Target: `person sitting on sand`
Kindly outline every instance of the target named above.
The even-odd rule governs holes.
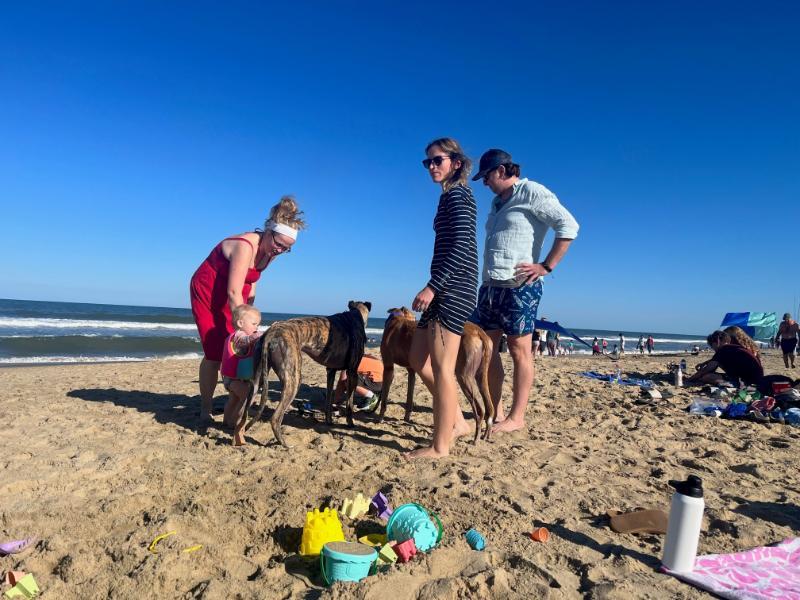
[[[798,343],[798,337],[800,337],[800,324],[792,319],[790,313],[785,313],[775,338],[775,343],[780,345],[783,354],[783,358],[786,368],[795,368],[795,353]]]
[[[715,331],[707,337],[708,344],[715,352],[711,359],[697,365],[695,373],[684,380],[687,385],[697,385],[704,384],[719,385],[728,383],[738,387],[740,380],[749,385],[757,385],[764,376],[764,372],[761,364],[750,352],[741,346],[732,343],[730,335],[722,331]],[[723,369],[724,374],[716,372],[717,368]]]
[[[261,319],[260,311],[251,305],[243,304],[236,307],[232,313],[232,320],[236,330],[225,339],[220,370],[224,387],[229,393],[229,398],[224,409],[223,423],[228,426],[235,427],[241,418],[245,402],[250,393],[254,374],[254,349],[256,341],[264,334],[258,331]],[[240,446],[244,444],[243,432],[239,432],[234,436],[233,445]]]
[[[472,181],[480,180],[495,194],[486,225],[482,283],[479,291],[478,305],[470,320],[486,331],[494,344],[489,369],[490,393],[496,407],[496,420],[492,432],[509,432],[521,429],[525,426],[525,415],[535,375],[531,338],[542,293],[542,281],[559,263],[578,234],[579,224],[552,192],[540,184],[520,176],[520,167],[506,151],[491,148],[482,155],[478,172]],[[506,333],[513,366],[512,400],[510,412],[506,418],[501,396],[505,374],[498,350],[498,343],[502,333]],[[551,249],[541,262],[541,252],[546,235],[551,228],[555,234]]]
[[[747,350],[756,357],[760,364],[761,362],[760,349],[757,343],[741,328],[737,326],[730,326],[722,330],[731,337],[731,343],[739,345]]]
[[[383,363],[379,358],[369,354],[365,354],[357,367],[358,381],[355,391],[357,398],[353,400],[355,405],[362,410],[370,410],[376,406],[379,400],[383,381]],[[342,370],[334,394],[334,404],[341,404],[345,396],[347,377],[346,371]]]

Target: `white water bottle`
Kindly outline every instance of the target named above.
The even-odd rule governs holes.
[[[675,371],[674,380],[675,386],[678,387],[683,387],[683,373],[680,367],[681,366],[678,366]]]
[[[704,508],[702,481],[698,476],[690,475],[686,481],[680,481],[670,480],[669,483],[676,491],[672,498],[667,531],[663,549],[662,562],[663,566],[672,571],[679,572],[691,572],[694,566],[702,523]]]

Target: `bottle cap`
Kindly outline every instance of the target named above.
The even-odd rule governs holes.
[[[694,475],[689,475],[686,481],[669,480],[669,485],[673,487],[679,494],[697,498],[703,498],[702,479]]]

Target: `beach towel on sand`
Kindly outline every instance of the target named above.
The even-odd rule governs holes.
[[[729,554],[714,554],[696,557],[694,571],[687,573],[674,573],[662,567],[663,571],[699,588],[709,591],[721,597],[736,600],[757,600],[778,598],[800,600],[800,538],[789,538],[774,546],[758,547],[751,550]]]
[[[638,386],[644,388],[652,388],[654,383],[650,380],[635,378],[630,378],[617,380],[617,376],[614,374],[606,375],[594,371],[580,372],[580,374],[585,377],[603,381],[619,383],[619,384],[624,385]]]

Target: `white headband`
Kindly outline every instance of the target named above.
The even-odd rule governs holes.
[[[293,240],[297,240],[297,229],[285,224],[279,223],[273,221],[269,221],[267,225],[268,229],[277,233],[287,236]]]

